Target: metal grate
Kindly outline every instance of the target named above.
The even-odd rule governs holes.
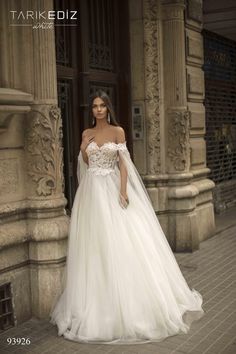
[[[88,0],[89,28],[89,60],[90,68],[99,70],[110,71],[114,71],[114,31],[113,27],[114,19],[114,0]]]
[[[110,98],[113,105],[115,106],[115,98],[116,94],[114,85],[108,85],[110,84],[104,85],[102,85],[102,84],[98,82],[99,83],[94,82],[90,82],[90,95],[96,94],[95,93],[96,91],[101,90],[107,93],[107,94]]]
[[[74,20],[73,23],[68,19],[60,20],[55,19],[55,32],[56,48],[55,46],[56,52],[56,61],[58,65],[60,65],[68,67],[72,66],[72,61],[71,40],[71,27],[62,26],[65,24],[73,24],[74,24]],[[74,10],[73,8],[71,9],[70,2],[67,0],[54,0],[54,10],[56,11],[65,10],[63,11],[70,10]]]
[[[14,318],[12,302],[12,298],[11,285],[10,283],[7,283],[0,286],[0,331],[2,331],[14,326]]]
[[[204,60],[205,82],[205,97],[206,119],[206,133],[207,155],[207,164],[211,171],[211,178],[217,184],[234,179],[236,176],[236,43],[218,35],[204,30]]]

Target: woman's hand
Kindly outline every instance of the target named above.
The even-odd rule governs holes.
[[[127,208],[129,204],[129,200],[127,194],[125,193],[120,193],[119,197],[119,201],[120,205],[123,209],[126,209]]]
[[[94,140],[94,136],[85,135],[82,137],[82,141],[80,147],[81,151],[85,151],[88,145]]]
[[[85,151],[88,145],[93,141],[95,136],[94,135],[90,135],[84,134],[82,137],[82,141],[80,146],[80,150],[83,151]]]
[[[93,141],[95,136],[88,133],[88,131],[84,131],[82,135],[82,141],[80,147],[81,152],[83,157],[84,162],[88,165],[89,165],[88,158],[88,154],[87,156],[86,150],[87,146]]]

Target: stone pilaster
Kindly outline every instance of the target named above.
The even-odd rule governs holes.
[[[18,323],[33,315],[39,317],[47,317],[53,301],[61,286],[61,280],[65,261],[69,219],[65,214],[66,200],[63,193],[64,183],[63,172],[62,123],[60,111],[57,105],[57,85],[54,28],[34,29],[31,25],[33,20],[27,22],[27,26],[22,18],[16,21],[18,26],[10,26],[10,10],[22,11],[25,15],[27,10],[38,11],[46,11],[53,10],[53,0],[33,0],[29,2],[21,0],[1,1],[0,8],[1,29],[0,40],[3,49],[0,54],[1,63],[0,94],[0,172],[1,178],[0,189],[3,193],[0,198],[0,217],[1,229],[0,233],[1,263],[1,269],[0,284],[10,282],[12,286],[13,300],[16,304],[15,315]],[[26,294],[19,283],[28,284]]]
[[[158,20],[159,12],[159,8],[157,0],[143,0],[144,34],[144,57],[145,79],[145,101],[146,123],[146,133],[147,155],[147,174],[154,176],[160,173],[161,160],[160,157],[160,126],[159,103],[159,60],[159,39],[160,33],[158,32],[159,18]]]
[[[166,158],[166,172],[168,175],[168,207],[169,211],[168,238],[173,249],[179,251],[188,249],[191,250],[198,247],[198,234],[195,209],[196,205],[195,198],[198,193],[196,188],[190,185],[192,175],[189,173],[190,161],[189,128],[189,120],[190,114],[187,107],[186,78],[185,51],[185,27],[184,20],[185,0],[180,0],[176,1],[164,0],[162,4],[163,32],[163,51],[164,73],[164,85],[165,91],[164,95],[165,115],[165,128],[166,142],[165,146]]]
[[[34,90],[35,104],[53,104],[57,103],[57,92],[56,69],[55,42],[54,33],[54,29],[48,29],[44,30],[39,28],[32,31],[33,37],[33,45],[34,67]],[[43,10],[46,12],[53,10],[53,0],[38,0],[33,2],[35,11]],[[39,21],[35,19],[34,23],[35,24]]]
[[[60,287],[66,251],[65,239],[67,235],[69,221],[64,209],[66,202],[63,193],[64,184],[63,169],[62,124],[60,111],[57,105],[57,88],[56,65],[54,29],[32,29],[33,47],[34,103],[27,118],[26,142],[27,162],[28,199],[29,203],[28,218],[28,225],[31,241],[29,247],[32,301],[32,311],[35,316],[42,317],[48,316],[55,293]],[[42,0],[33,2],[34,11],[43,10],[47,12],[53,9],[53,1]]]
[[[161,17],[161,7],[159,1],[151,0],[143,0],[143,29],[144,51],[144,97],[145,113],[146,135],[146,170],[143,178],[155,211],[158,215],[159,220],[165,232],[167,231],[167,225],[168,221],[165,215],[161,213],[165,210],[165,192],[159,188],[158,182],[163,172],[165,164],[164,150],[162,149],[165,139],[163,132],[163,117],[162,113],[163,105],[162,74],[162,58],[161,54],[162,48]]]
[[[164,96],[165,114],[165,131],[166,141],[165,145],[166,159],[166,169],[168,184],[168,208],[169,212],[168,237],[171,245],[176,251],[191,250],[197,249],[201,238],[199,224],[204,223],[208,238],[212,233],[212,211],[210,207],[210,197],[209,193],[213,186],[212,182],[206,179],[203,183],[199,183],[200,174],[196,183],[194,179],[194,174],[191,168],[191,132],[192,112],[189,107],[187,93],[187,87],[188,77],[186,77],[187,68],[186,61],[185,14],[185,0],[162,0],[163,35],[164,86],[165,90]],[[206,225],[206,220],[200,220],[203,216],[198,205],[199,202],[206,205],[210,208],[209,221],[209,225]]]
[[[202,0],[196,1],[188,1],[185,13],[185,30],[186,52],[187,93],[188,107],[190,113],[190,147],[191,151],[190,162],[190,170],[193,175],[193,179],[192,184],[198,188],[199,194],[196,199],[197,206],[196,209],[198,221],[199,237],[201,241],[209,237],[214,231],[214,213],[212,201],[212,191],[214,187],[214,183],[208,177],[210,171],[207,167],[206,154],[206,143],[204,138],[205,134],[205,108],[203,104],[204,94],[204,78],[203,65],[204,61],[203,50],[202,21]]]
[[[163,38],[164,76],[165,98],[166,136],[167,134],[167,147],[166,151],[167,173],[180,173],[189,171],[190,161],[189,128],[189,122],[190,114],[187,108],[186,79],[185,51],[184,22],[184,17],[185,1],[163,1]]]
[[[183,0],[174,1],[163,0],[162,3],[163,34],[164,76],[166,85],[165,86],[165,105],[168,107],[181,107],[185,110],[187,106],[186,87],[185,49],[184,24],[184,17],[185,1]]]

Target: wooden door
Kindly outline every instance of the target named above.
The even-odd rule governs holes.
[[[59,26],[55,28],[56,38],[57,68],[59,105],[62,111],[63,129],[65,189],[65,195],[68,201],[68,213],[71,209],[77,185],[76,169],[82,131],[90,125],[88,108],[90,95],[100,88],[108,93],[113,103],[118,121],[125,130],[129,149],[132,154],[131,135],[131,99],[130,82],[129,23],[128,0],[83,0],[77,1],[55,0],[55,9],[69,9],[78,11],[78,17],[77,26]],[[65,24],[71,24],[68,20]]]

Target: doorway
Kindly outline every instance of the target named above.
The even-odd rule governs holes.
[[[118,121],[125,131],[129,149],[132,154],[131,135],[131,101],[129,23],[129,2],[125,0],[82,0],[78,1],[60,0],[54,0],[54,10],[77,10],[77,17],[76,26],[68,20],[63,23],[67,26],[55,26],[58,93],[58,103],[61,108],[63,127],[64,165],[65,187],[65,196],[68,201],[67,208],[68,214],[70,214],[77,186],[77,159],[80,147],[82,131],[90,126],[88,110],[90,95],[99,89],[103,90],[108,93],[112,101]]]

